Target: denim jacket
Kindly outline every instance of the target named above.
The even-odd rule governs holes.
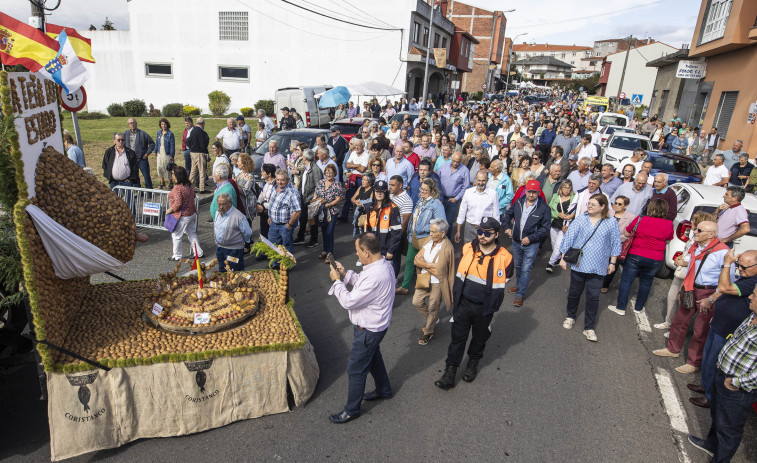
[[[166,154],[172,158],[174,157],[175,151],[175,138],[173,133],[169,130],[165,134],[166,140]],[[162,141],[162,130],[158,130],[156,135],[154,153],[159,154]]]
[[[125,146],[133,150],[136,154],[138,160],[141,160],[145,154],[153,153],[155,146],[155,144],[152,139],[147,133],[140,129],[136,129],[136,135],[135,146],[131,146],[131,141],[130,130],[126,130],[123,134],[125,141]]]
[[[407,230],[408,240],[411,241],[413,230],[418,238],[423,238],[429,236],[430,228],[430,221],[437,218],[446,219],[444,208],[442,204],[438,199],[434,198],[425,202],[419,201],[416,205],[415,209],[411,215]],[[417,228],[415,220],[417,211]],[[420,208],[419,213],[417,208]]]

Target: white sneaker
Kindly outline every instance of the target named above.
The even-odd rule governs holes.
[[[545,271],[551,274],[552,273],[554,272],[553,266],[551,264],[546,266]]]
[[[669,338],[670,334],[670,332],[668,331],[664,333],[664,337],[667,338]]]
[[[658,323],[653,325],[654,328],[657,329],[669,329],[670,327],[670,325],[666,322],[662,322],[664,323]]]
[[[610,305],[606,308],[611,311],[617,314],[622,316],[625,315],[625,311],[621,310],[620,310],[614,305]]]
[[[567,329],[571,329],[575,323],[575,319],[567,317],[563,323],[563,328]]]
[[[358,260],[356,263],[357,268],[358,267],[362,267],[363,266],[362,262]]]
[[[598,341],[597,337],[594,330],[585,330],[584,329],[583,334],[589,341],[596,342]]]

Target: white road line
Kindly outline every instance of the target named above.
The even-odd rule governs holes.
[[[678,437],[679,445],[679,460],[683,463],[691,463],[692,460],[690,458],[687,451],[686,452],[685,446],[690,445],[687,438],[682,437]]]
[[[685,435],[689,435],[689,430],[686,421],[686,415],[672,382],[672,378],[668,372],[658,368],[655,374],[655,378],[657,382],[660,393],[663,399],[663,405],[669,417],[672,428],[677,431]]]
[[[635,313],[638,328],[642,331],[646,332],[651,333],[651,327],[649,323],[648,318],[645,311],[640,312],[642,313]]]

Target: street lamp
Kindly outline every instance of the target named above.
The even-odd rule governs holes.
[[[512,52],[513,45],[518,37],[522,36],[527,35],[527,31],[526,33],[522,33],[515,36],[511,41],[510,47],[508,53],[507,72],[507,76],[505,88],[505,93],[506,95],[509,89],[510,78],[511,72],[510,72]]]

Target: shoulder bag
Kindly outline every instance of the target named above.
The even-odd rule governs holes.
[[[680,306],[684,308],[693,308],[695,303],[694,290],[685,290],[682,283],[680,290],[679,296],[680,300]],[[709,249],[703,257],[699,267],[696,272],[694,279],[695,282],[705,262],[712,249]],[[696,258],[693,255],[690,265],[695,265]]]
[[[179,219],[176,219],[172,213],[166,215],[164,222],[164,226],[169,232],[173,233],[175,230]],[[190,187],[190,194],[185,202],[184,208],[181,211],[180,218],[186,210],[191,199],[192,195],[192,187]]]
[[[423,290],[430,290],[431,286],[430,279],[431,273],[427,271],[423,274],[421,269],[418,269],[418,272],[416,276],[416,281],[415,288]],[[431,263],[436,263],[442,251],[441,248],[436,255]],[[422,249],[418,251],[422,253]]]
[[[599,222],[594,228],[593,232],[581,247],[581,248],[570,247],[563,256],[563,260],[568,263],[578,265],[581,259],[583,252],[582,250],[591,239],[594,235],[605,219],[603,217]]]
[[[628,238],[623,242],[621,252],[617,259],[621,260],[625,260],[634,240],[636,233],[638,227],[641,222],[643,217],[639,216],[638,220],[632,232]]]

